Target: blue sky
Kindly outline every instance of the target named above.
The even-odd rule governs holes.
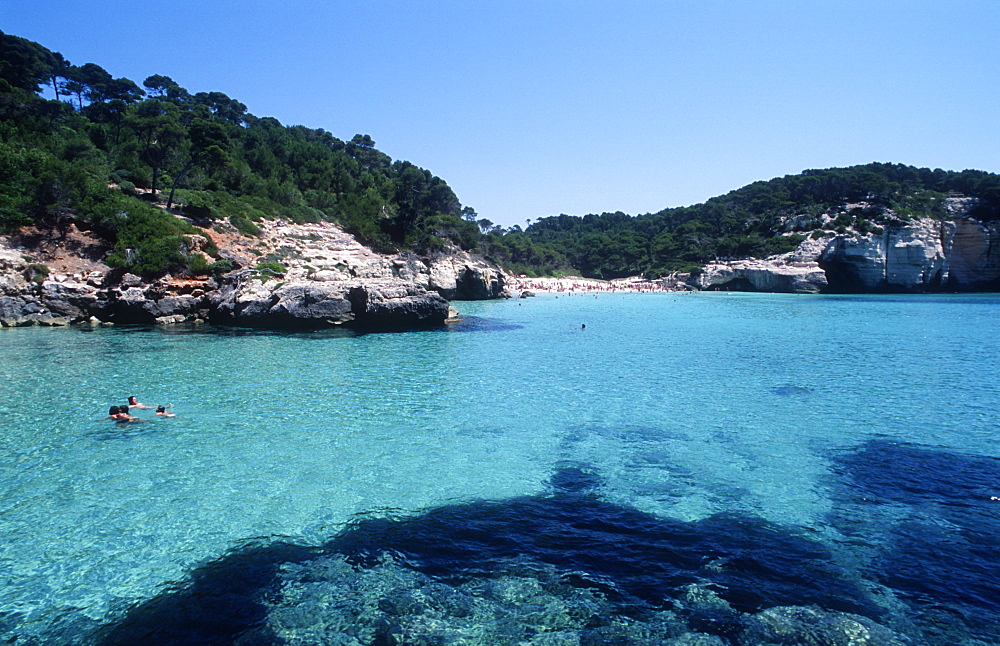
[[[755,181],[820,168],[882,161],[948,169],[1000,170],[1000,0],[898,1],[657,1],[385,0],[322,1],[188,0],[125,2],[94,0],[0,0],[0,30],[39,42],[77,64],[92,62],[140,84],[150,74],[166,74],[190,91],[221,91],[245,103],[252,114],[326,130],[345,140],[357,133],[370,134],[385,154],[414,162],[446,180],[462,202],[505,227],[548,215],[623,211],[634,215],[699,202]]]

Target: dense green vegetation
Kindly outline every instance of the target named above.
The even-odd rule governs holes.
[[[217,227],[227,223],[246,235],[260,235],[260,220],[280,216],[297,222],[334,221],[378,251],[409,249],[432,253],[453,245],[480,252],[517,273],[536,275],[571,272],[601,279],[693,269],[713,259],[764,256],[793,249],[805,236],[821,231],[878,231],[891,217],[945,216],[944,201],[950,192],[980,198],[975,215],[986,220],[1000,217],[1000,175],[976,171],[953,172],[885,163],[815,171],[755,183],[700,204],[633,217],[619,212],[598,215],[545,217],[524,228],[501,229],[461,204],[445,181],[407,161],[394,161],[376,148],[371,136],[358,134],[346,142],[322,129],[283,125],[273,118],[253,116],[242,103],[219,92],[190,93],[169,77],[153,74],[140,85],[126,78],[116,79],[95,63],[77,66],[37,43],[0,32],[0,233],[28,224],[63,232],[70,222],[104,235],[113,247],[108,264],[150,274],[171,270],[219,274],[232,268],[228,260],[209,263],[189,250],[188,236],[202,232],[188,222]]]
[[[522,232],[490,233],[484,246],[493,245],[493,253],[519,271],[574,269],[590,277],[612,278],[643,274],[653,277],[677,270],[694,270],[713,259],[761,257],[793,250],[806,235],[817,235],[817,231],[866,233],[880,230],[891,218],[946,217],[945,198],[956,193],[980,199],[972,215],[985,220],[1000,218],[1000,175],[976,171],[954,172],[875,163],[856,167],[806,171],[798,175],[757,182],[701,204],[632,217],[619,212],[577,217],[563,215],[539,219]]]
[[[0,231],[31,224],[54,228],[70,220],[106,235],[116,248],[109,257],[110,263],[149,273],[189,265],[181,237],[197,230],[167,212],[172,209],[201,224],[216,225],[227,222],[246,235],[260,235],[260,219],[281,216],[297,222],[328,221],[338,223],[376,249],[386,251],[401,248],[434,251],[450,242],[471,250],[480,241],[480,227],[443,180],[406,161],[394,161],[378,150],[369,135],[358,135],[346,142],[321,129],[282,125],[274,118],[259,118],[248,113],[245,105],[217,91],[191,94],[168,77],[156,74],[145,79],[142,88],[129,79],[115,79],[97,64],[71,65],[63,56],[29,40],[0,33]],[[43,88],[57,98],[48,101],[40,96]]]

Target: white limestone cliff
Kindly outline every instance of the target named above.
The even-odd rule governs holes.
[[[262,223],[263,234],[260,239],[248,238],[221,229],[211,232],[219,247],[219,256],[231,262],[234,270],[219,276],[183,277],[165,276],[149,281],[96,262],[85,262],[60,246],[43,251],[12,247],[11,237],[0,238],[0,326],[57,325],[88,321],[135,323],[171,323],[208,320],[228,324],[271,327],[317,327],[346,324],[369,329],[382,328],[400,329],[443,324],[449,315],[448,299],[494,299],[504,294],[504,277],[499,268],[457,249],[427,257],[409,253],[390,255],[376,253],[333,224],[293,224],[279,220]],[[189,236],[188,254],[202,253],[202,236]],[[282,272],[256,268],[263,263],[282,267]],[[45,268],[41,274],[31,274],[33,266]]]

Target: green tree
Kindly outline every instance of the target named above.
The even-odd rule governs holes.
[[[68,73],[72,66],[70,62],[64,58],[62,54],[57,52],[51,52],[51,66],[49,69],[49,78],[53,91],[55,100],[60,100],[60,93],[62,89],[62,84],[66,81]]]
[[[163,97],[167,96],[169,88],[179,87],[177,83],[172,80],[169,76],[159,75],[152,75],[143,80],[143,86],[147,89],[150,96],[154,98]]]
[[[196,164],[210,172],[218,169],[230,162],[229,152],[231,141],[224,127],[216,121],[204,119],[195,119],[189,131],[188,160],[175,178],[167,201],[166,208],[171,209],[178,184]]]
[[[143,159],[150,167],[150,187],[154,196],[157,192],[160,174],[181,146],[186,133],[179,119],[179,108],[171,102],[160,99],[148,99],[133,107],[126,119],[126,123],[136,134],[139,140]]]
[[[346,150],[349,155],[358,161],[363,169],[381,171],[387,168],[391,163],[391,159],[386,155],[376,149],[374,140],[368,135],[356,134],[346,146]]]
[[[0,79],[6,82],[11,87],[38,93],[40,84],[49,82],[55,61],[53,52],[35,42],[0,31]]]

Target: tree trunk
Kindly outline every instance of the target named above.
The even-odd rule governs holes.
[[[191,168],[194,162],[190,160],[175,178],[166,204],[166,210],[170,211],[173,201],[176,188],[179,182]]]

